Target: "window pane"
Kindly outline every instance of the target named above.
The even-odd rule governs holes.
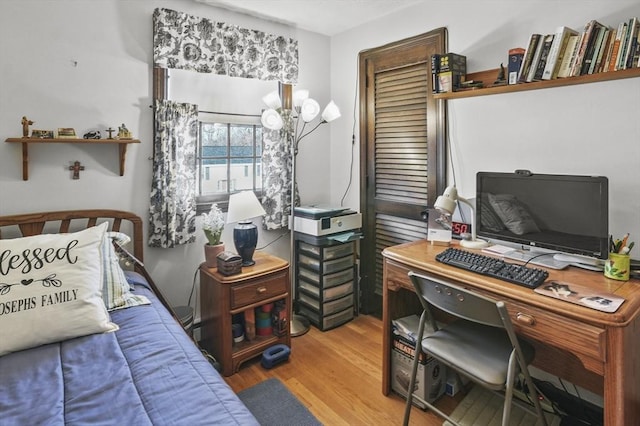
[[[202,153],[203,157],[225,157],[227,153],[228,125],[220,123],[202,123],[202,139],[201,141],[203,149]]]
[[[250,125],[241,125],[233,124],[230,133],[231,137],[230,141],[231,157],[230,175],[236,186],[236,190],[252,190],[254,181],[253,176],[254,146],[254,137],[253,132],[254,126]]]
[[[228,152],[228,125],[219,123],[202,123],[201,130],[201,146],[200,179],[200,187],[201,195],[224,194],[228,192],[227,171],[227,167],[228,161],[226,157]]]
[[[199,169],[199,202],[224,201],[230,193],[243,190],[261,191],[262,187],[261,161],[262,151],[262,126],[249,124],[211,123],[200,122],[201,129],[198,165]]]

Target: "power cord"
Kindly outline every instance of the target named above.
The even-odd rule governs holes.
[[[355,141],[356,125],[357,119],[356,114],[358,95],[359,70],[356,71],[355,92],[353,108],[353,119],[352,136],[351,157],[349,171],[349,178],[348,182],[347,187],[341,199],[340,207],[344,207],[344,200],[349,192],[352,182],[353,175],[354,153]]]

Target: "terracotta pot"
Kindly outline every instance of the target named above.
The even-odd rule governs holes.
[[[225,247],[224,243],[220,243],[216,245],[204,244],[205,259],[205,263],[208,268],[212,268],[217,267],[217,255],[224,251]]]

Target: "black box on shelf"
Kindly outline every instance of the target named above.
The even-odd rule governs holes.
[[[464,81],[466,77],[466,56],[453,53],[448,53],[439,56],[439,60],[437,86],[438,93],[453,92],[460,88],[460,83]]]

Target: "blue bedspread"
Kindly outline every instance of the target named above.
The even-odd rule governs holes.
[[[149,289],[137,284],[135,293],[144,294],[152,301],[151,305],[139,306],[111,312],[112,321],[120,325],[120,330],[114,333],[94,335],[43,346],[0,357],[0,425],[244,425],[258,425],[256,420]]]

